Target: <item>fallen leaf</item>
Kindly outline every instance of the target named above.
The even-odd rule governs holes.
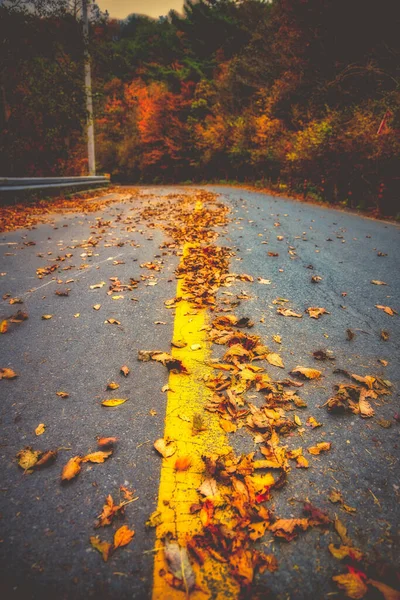
[[[386,367],[389,364],[387,360],[382,359],[378,359],[378,362],[384,366]]]
[[[281,344],[282,340],[280,335],[273,335],[273,339],[276,343]]]
[[[19,376],[11,369],[9,368],[0,368],[0,379],[13,379],[17,377]]]
[[[122,547],[128,545],[132,540],[135,534],[134,530],[130,530],[127,525],[123,525],[115,532],[114,537],[114,548]]]
[[[339,560],[343,560],[343,559],[348,557],[352,560],[361,561],[364,555],[359,549],[349,546],[343,545],[337,547],[333,544],[329,544],[329,550],[333,556]]]
[[[107,384],[107,389],[111,390],[115,390],[119,388],[121,386],[117,383],[112,381]]]
[[[113,318],[110,318],[106,320],[105,323],[112,324],[120,325],[121,324],[118,320]]]
[[[0,324],[0,334],[5,334],[8,330],[8,324],[7,320],[2,320]]]
[[[36,463],[33,468],[36,470],[50,465],[54,462],[57,457],[57,450],[52,451],[50,450],[44,452]]]
[[[276,353],[271,353],[267,354],[266,359],[271,365],[276,366],[282,368],[284,368],[284,364],[280,355]]]
[[[69,393],[68,393],[64,391],[60,391],[55,393],[57,394],[56,395],[64,399],[68,397],[69,397]]]
[[[183,348],[188,345],[187,344],[185,341],[181,340],[172,340],[171,345],[177,348]]]
[[[95,304],[94,306],[93,304],[93,309],[97,311],[101,308],[101,304]]]
[[[35,432],[36,436],[42,435],[45,431],[46,428],[45,424],[41,423],[36,427]]]
[[[119,398],[115,398],[111,399],[107,399],[102,401],[101,404],[106,407],[113,407],[118,406],[126,402],[127,400],[127,398],[123,399]]]
[[[119,438],[113,437],[101,437],[97,438],[97,443],[100,448],[104,448],[112,446],[117,443],[118,439]]]
[[[264,279],[260,277],[259,276],[258,281],[261,284],[270,285],[271,283],[271,281],[267,279]]]
[[[95,548],[101,554],[104,561],[106,563],[108,559],[113,545],[108,542],[100,540],[101,539],[97,536],[91,536],[90,538],[90,542],[93,548]]]
[[[29,446],[24,449],[18,452],[16,456],[19,465],[22,469],[26,470],[30,469],[38,462],[41,452],[33,449]]]
[[[80,313],[77,313],[73,315],[74,317],[75,318],[79,318],[80,317]]]
[[[384,285],[384,286],[388,285],[388,284],[382,281],[378,280],[371,280],[371,284],[377,285],[380,286]]]
[[[297,313],[290,309],[281,308],[277,308],[277,313],[282,315],[286,317],[293,317],[302,318],[303,315]]]
[[[191,458],[187,456],[183,456],[176,459],[175,464],[175,470],[178,471],[186,471],[190,468],[191,464]]]
[[[383,341],[387,341],[389,338],[389,332],[385,330],[381,330],[380,336]]]
[[[321,442],[316,444],[316,446],[313,446],[308,448],[308,452],[313,455],[318,455],[322,452],[325,452],[330,450],[331,446],[331,442]]]
[[[331,577],[335,581],[340,589],[343,589],[347,597],[356,600],[360,600],[364,597],[368,590],[367,586],[358,574],[354,573],[349,573],[345,574],[339,575]]]
[[[350,538],[347,535],[347,528],[337,516],[335,516],[334,526],[336,531],[338,534],[343,544],[347,546],[352,546],[352,542]]]
[[[298,374],[303,376],[308,379],[316,379],[320,378],[321,374],[321,371],[315,369],[298,366],[290,372],[292,373],[290,374]]]
[[[179,580],[187,595],[188,595],[195,586],[196,581],[195,578],[195,574],[191,565],[186,547],[181,546],[175,541],[167,539],[166,537],[164,545],[164,551],[169,570],[175,578]]]
[[[192,344],[190,347],[192,351],[196,351],[201,349],[202,348],[201,344]]]
[[[44,320],[48,320],[52,318],[53,316],[54,315],[46,314],[44,315],[42,315],[42,319]]]
[[[381,305],[375,305],[376,307],[377,308],[383,311],[387,314],[391,316],[393,316],[396,314],[398,314],[395,310],[387,306]]]
[[[400,600],[400,591],[394,589],[387,585],[383,583],[372,579],[367,579],[367,583],[378,589],[384,597],[384,600]]]
[[[317,422],[315,418],[311,416],[307,418],[306,425],[312,427],[314,430],[314,428],[322,426],[322,423]]]
[[[66,480],[70,480],[77,476],[81,470],[82,457],[78,456],[74,456],[76,457],[71,458],[62,469],[61,480],[65,481]]]
[[[154,443],[154,448],[165,458],[171,457],[176,452],[177,448],[175,444],[175,443],[168,441],[163,438],[158,438]]]
[[[81,462],[103,463],[105,462],[105,460],[114,452],[111,450],[107,451],[99,451],[92,453],[89,454],[83,457]]]
[[[170,388],[168,384],[165,384],[161,389],[162,392],[164,393],[171,390],[170,389]]]
[[[310,318],[319,319],[320,316],[324,314],[331,314],[324,308],[314,307],[310,307],[306,309],[306,312],[309,314]]]
[[[125,365],[121,367],[120,371],[126,378],[130,372],[130,369]]]
[[[103,281],[97,284],[94,284],[89,286],[91,290],[96,289],[102,288],[102,287],[107,284]]]

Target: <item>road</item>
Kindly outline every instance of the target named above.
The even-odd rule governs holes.
[[[96,212],[48,213],[36,224],[0,234],[0,320],[7,320],[8,330],[0,336],[2,369],[12,369],[19,377],[1,380],[1,557],[3,598],[115,599],[176,598],[265,598],[298,600],[349,597],[331,577],[349,572],[361,589],[359,597],[386,598],[373,581],[400,588],[393,566],[398,556],[399,490],[399,315],[388,312],[399,310],[399,226],[353,214],[240,189],[216,186],[204,188],[178,187],[121,188],[119,194],[96,202]],[[219,329],[210,325],[218,316],[248,317],[255,325],[238,330],[264,346],[262,361],[249,354],[249,345],[240,346],[243,355],[226,356],[227,345],[210,344],[210,336],[237,330],[231,323]],[[42,468],[21,469],[15,456],[27,446],[40,451],[59,450],[55,461]],[[124,525],[135,532],[132,542],[111,551],[107,563],[89,541],[95,536],[111,545],[115,531]],[[114,436],[119,440],[104,449],[114,450],[101,464],[80,459],[99,450],[97,438]],[[106,527],[95,527],[108,494],[116,505],[127,502]],[[346,412],[327,411],[338,384],[350,385]],[[364,557],[337,560],[328,549],[329,544],[360,549]],[[169,372],[170,358],[137,360],[142,350],[172,353],[178,373]],[[60,481],[63,466],[76,455],[81,471],[69,481]],[[257,365],[277,384],[255,388]],[[320,370],[316,379],[305,379],[293,372],[299,366]],[[272,450],[281,463],[258,470],[254,461],[272,460]],[[100,403],[109,398],[127,399],[122,405],[107,408]],[[312,306],[328,311],[314,319],[305,311]],[[9,320],[19,309],[29,316],[17,324]],[[322,454],[312,454],[306,449],[327,442]],[[164,439],[165,460],[152,444]],[[216,398],[223,376],[231,381]],[[308,468],[293,453],[300,448]],[[105,388],[112,381],[120,386],[114,391]],[[46,427],[41,435],[34,433],[40,423]],[[292,401],[295,393],[307,404]],[[299,316],[283,316],[288,308]],[[207,474],[202,456],[209,456]],[[197,490],[207,480],[207,492]],[[238,460],[247,454],[247,467]],[[303,513],[304,501],[312,505]]]

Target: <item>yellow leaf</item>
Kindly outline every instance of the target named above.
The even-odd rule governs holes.
[[[192,351],[200,350],[202,348],[201,344],[192,344],[190,347]]]
[[[311,416],[307,419],[306,424],[314,429],[314,428],[322,426],[322,423],[317,422],[315,418]]]
[[[305,311],[309,314],[310,318],[320,319],[319,318],[320,316],[324,314],[329,314],[327,310],[324,308],[314,307],[310,307]]]
[[[120,325],[121,323],[117,320],[113,318],[110,318],[106,320],[105,323],[112,324]]]
[[[293,317],[302,318],[302,315],[293,311],[294,310],[282,308],[278,308],[277,311],[277,313],[282,315],[286,317]]]
[[[90,542],[94,549],[95,548],[102,556],[104,561],[107,562],[107,561],[109,557],[112,546],[113,545],[105,541],[101,541],[99,537],[97,536],[91,536],[90,538]]]
[[[69,460],[63,468],[61,476],[61,480],[70,480],[74,478],[81,471],[81,467],[82,457],[76,456]]]
[[[276,343],[281,344],[281,336],[279,335],[275,335],[274,334],[273,339]]]
[[[42,315],[42,319],[44,320],[48,320],[52,318],[53,316],[54,315],[44,314],[46,315]]]
[[[165,458],[171,457],[176,452],[177,448],[175,444],[166,440],[163,438],[158,438],[154,443],[154,448]]]
[[[284,364],[279,354],[275,353],[271,353],[267,354],[266,359],[270,364],[281,368],[284,368]]]
[[[44,433],[46,428],[45,424],[41,423],[42,424],[39,424],[35,430],[36,437],[37,436],[42,435]]]
[[[131,542],[135,534],[135,531],[131,530],[125,525],[123,525],[115,532],[114,537],[114,547],[115,549],[119,547],[125,546]]]
[[[329,451],[331,447],[331,442],[321,442],[316,444],[317,445],[309,448],[308,447],[308,452],[313,455],[318,455],[322,452]]]
[[[112,300],[117,300],[122,299],[125,297],[122,295],[113,295],[112,298]]]
[[[349,573],[345,574],[332,577],[333,581],[335,581],[340,589],[344,590],[347,597],[356,600],[360,600],[364,597],[368,590],[367,586],[366,586],[361,577],[354,573]]]
[[[8,324],[7,320],[2,320],[0,324],[0,334],[5,334],[7,332],[8,328]]]
[[[315,369],[298,366],[290,372],[293,374],[298,374],[302,375],[308,379],[318,379],[321,375],[321,371]]]
[[[393,314],[398,314],[395,310],[387,306],[381,305],[375,305],[378,309],[382,310],[387,314],[391,316],[395,315]]]
[[[335,516],[334,526],[336,531],[341,539],[342,543],[347,546],[352,546],[352,542],[350,538],[347,535],[347,528],[337,516]]]
[[[69,393],[68,393],[64,391],[60,391],[55,393],[57,394],[56,395],[64,399],[68,397],[69,397]]]
[[[77,313],[73,315],[74,317],[75,318],[79,318],[80,317],[80,313]]]
[[[89,286],[91,290],[96,289],[102,288],[105,285],[107,284],[103,281],[97,284],[91,285]]]
[[[18,376],[12,369],[8,368],[0,368],[0,379],[13,379],[17,377]]]
[[[354,560],[359,561],[363,559],[363,553],[358,549],[350,546],[342,545],[338,547],[331,543],[329,546],[329,550],[333,556],[339,560],[342,560],[347,557]]]
[[[301,420],[298,416],[299,415],[295,415],[294,417],[294,421],[296,424],[296,425],[300,426],[302,425],[302,421]]]
[[[82,462],[103,463],[111,454],[112,456],[112,450],[108,450],[110,451],[99,451],[92,453],[89,454],[84,457],[83,456]]]
[[[101,304],[95,304],[94,306],[93,304],[93,309],[97,311],[101,308]]]
[[[235,432],[236,432],[237,428],[237,427],[235,424],[228,420],[224,419],[221,418],[219,422],[220,425],[223,430],[228,433]]]
[[[126,402],[127,401],[126,397],[125,399],[118,398],[115,398],[111,399],[107,399],[101,402],[102,405],[108,407],[113,407],[118,406]]]
[[[25,470],[32,468],[38,461],[41,452],[34,450],[30,447],[26,447],[26,448],[18,452],[16,456],[19,466]]]

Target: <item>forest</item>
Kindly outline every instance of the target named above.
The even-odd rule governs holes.
[[[216,0],[186,0],[182,14],[171,12],[157,20],[134,14],[119,22],[92,7],[89,48],[92,64],[97,172],[110,173],[114,182],[153,183],[241,182],[281,193],[394,215],[400,212],[400,48],[398,0]],[[0,160],[2,176],[78,175],[87,173],[85,130],[86,120],[83,73],[84,46],[79,4],[60,0],[37,0],[33,10],[26,7],[27,2],[4,2],[0,7],[1,56],[0,61]]]

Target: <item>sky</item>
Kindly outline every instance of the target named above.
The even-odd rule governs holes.
[[[96,3],[102,11],[108,10],[110,17],[122,19],[133,13],[142,14],[157,18],[168,14],[168,12],[172,9],[179,11],[180,13],[183,5],[183,0],[96,0]]]

